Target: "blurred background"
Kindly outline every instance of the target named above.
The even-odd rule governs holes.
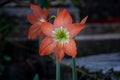
[[[48,56],[40,57],[38,53],[39,45],[39,41],[38,39],[32,40],[28,40],[27,37],[28,31],[31,25],[27,20],[27,14],[29,14],[32,12],[30,8],[30,4],[33,3],[38,5],[42,7],[43,8],[50,8],[51,10],[50,15],[48,16],[55,15],[56,15],[57,9],[60,8],[66,8],[70,13],[73,19],[73,22],[76,23],[80,22],[80,20],[86,16],[88,16],[88,20],[87,20],[85,29],[82,31],[80,33],[75,39],[77,44],[77,50],[78,52],[76,62],[78,70],[78,80],[120,80],[120,9],[120,0],[0,0],[0,80],[55,80],[55,60],[50,56]],[[71,75],[72,77],[71,70],[71,61],[70,57],[66,56],[65,57],[61,63],[61,79],[64,80],[69,79],[67,80],[72,80]]]

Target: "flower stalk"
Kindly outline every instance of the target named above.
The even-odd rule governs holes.
[[[56,59],[56,80],[60,80],[60,62],[59,64],[58,59]],[[57,57],[56,56],[56,58],[57,58]]]
[[[76,68],[76,64],[75,61],[76,63],[75,58],[72,58],[72,70],[73,80],[77,80],[77,73]]]

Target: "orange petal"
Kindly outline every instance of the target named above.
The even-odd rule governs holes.
[[[59,50],[61,51],[57,52],[58,60],[58,62],[61,62],[64,56],[64,51],[63,50]]]
[[[71,38],[75,36],[83,29],[85,25],[83,24],[69,24],[71,25],[67,25],[67,30],[69,31],[69,35]]]
[[[28,39],[34,39],[39,36],[40,32],[40,24],[33,24],[30,28],[28,34]]]
[[[58,62],[60,62],[64,56],[64,52],[63,45],[62,45],[58,43],[56,45],[55,51],[57,55],[58,58]]]
[[[33,11],[34,16],[37,18],[44,18],[43,14],[44,16],[44,14],[40,6],[39,6],[32,4],[30,6]]]
[[[47,18],[49,13],[50,13],[50,9],[46,9],[48,10],[44,10],[45,20]]]
[[[51,23],[47,22],[43,22],[42,24],[41,22],[41,30],[44,34],[48,36],[52,36],[53,26]]]
[[[53,42],[52,37],[47,37],[43,39],[40,45],[40,51],[44,50],[44,48],[45,48],[50,44]]]
[[[52,53],[53,51],[54,53],[55,43],[52,38],[53,37],[46,37],[46,38],[42,40],[39,50],[39,53],[42,57],[44,55],[48,55]]]
[[[33,24],[37,22],[38,22],[38,18],[37,20],[33,14],[28,14],[27,18],[30,23]]]
[[[40,34],[39,34],[41,42],[43,39],[43,34],[41,30],[40,31]]]
[[[40,6],[33,4],[32,5],[31,3],[30,8],[37,11],[41,10],[40,11],[42,10]]]
[[[87,16],[81,20],[80,24],[85,24],[86,20],[87,22],[88,16]]]
[[[61,26],[65,27],[67,24],[71,24],[72,23],[72,19],[69,13],[66,9],[63,9],[59,11],[58,15],[54,21],[55,28],[56,27],[60,27]]]
[[[75,41],[72,39],[70,39],[69,42],[64,44],[64,50],[67,55],[74,57],[76,57],[77,52],[75,51],[77,50]]]

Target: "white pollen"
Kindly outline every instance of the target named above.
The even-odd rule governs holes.
[[[46,22],[45,19],[40,19],[41,22]]]
[[[65,28],[61,26],[60,27],[53,30],[52,33],[53,39],[54,41],[62,43],[62,44],[70,42],[69,41],[69,33],[66,28]],[[59,33],[60,32],[61,32],[65,33],[66,37],[66,39],[64,38],[65,39],[60,39],[57,37]]]

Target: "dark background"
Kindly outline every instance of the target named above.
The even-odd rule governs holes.
[[[88,20],[87,20],[85,29],[76,37],[80,37],[81,38],[76,38],[78,54],[77,57],[81,57],[93,55],[104,54],[102,53],[107,54],[111,53],[120,52],[120,35],[119,37],[120,31],[120,0],[0,0],[0,80],[33,80],[33,78],[37,75],[39,75],[40,80],[55,80],[55,63],[53,59],[49,56],[40,57],[38,53],[39,46],[39,42],[40,43],[38,39],[32,40],[28,40],[27,37],[28,31],[31,25],[27,20],[27,14],[31,13],[32,12],[29,7],[30,7],[31,2],[32,3],[39,5],[43,8],[51,8],[51,12],[49,16],[54,15],[56,15],[56,12],[58,8],[66,8],[70,13],[73,19],[73,22],[80,22],[80,20],[86,16],[88,16]],[[79,77],[80,78],[84,80],[98,80],[95,78],[100,78],[103,80],[117,80],[116,76],[120,79],[119,72],[117,73],[111,70],[111,74],[114,74],[115,78],[116,79],[111,79],[111,75],[108,73],[103,75],[102,73],[89,73],[89,71],[86,71],[87,69],[82,68],[83,70],[91,75],[95,76],[97,77],[90,77],[82,73],[78,73]],[[71,80],[71,69],[63,65],[61,65],[62,69],[61,70],[61,74],[62,80],[66,80],[66,78],[70,78],[69,80]],[[66,58],[71,58],[67,56],[66,56]]]

